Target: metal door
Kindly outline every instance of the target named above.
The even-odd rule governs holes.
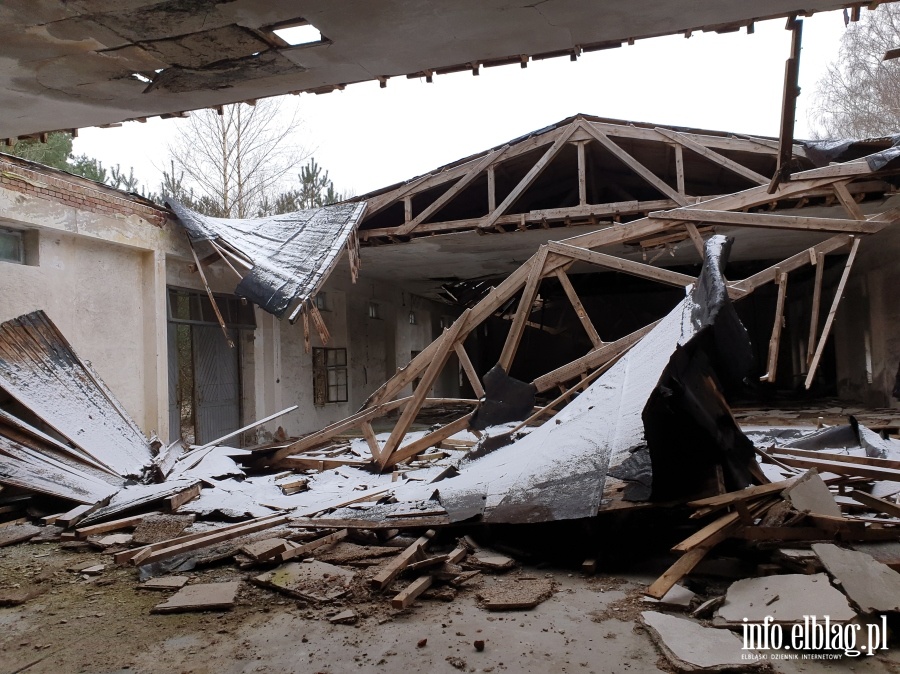
[[[181,438],[181,412],[178,397],[178,387],[179,367],[177,341],[177,325],[173,323],[168,323],[168,384],[169,406],[169,444]]]
[[[240,376],[238,347],[239,343],[238,330],[229,329],[230,337],[236,346],[232,349],[225,340],[221,327],[193,325],[192,330],[193,336],[195,404],[196,444],[204,444],[240,428]]]

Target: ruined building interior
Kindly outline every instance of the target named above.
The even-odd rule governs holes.
[[[785,21],[792,33],[779,138],[604,118],[584,112],[407,180],[335,204],[266,218],[214,219],[169,197],[161,203],[0,152],[0,625],[0,671],[396,671],[717,671],[771,667],[778,671],[832,671],[822,648],[793,644],[797,658],[775,657],[768,645],[747,647],[746,623],[796,624],[820,615],[868,637],[858,644],[868,672],[896,672],[900,597],[900,414],[894,393],[900,355],[900,312],[890,290],[900,282],[900,148],[895,137],[830,142],[794,139],[793,121],[802,16],[842,8],[854,21],[869,3],[642,2],[621,14],[609,3],[547,0],[540,11],[515,2],[455,2],[441,11],[403,0],[347,6],[316,2],[42,0],[2,3],[0,135],[7,146],[56,131],[165,117],[288,93],[327,93],[365,80],[422,77],[587,53],[661,35],[746,29],[763,20]],[[308,44],[288,45],[272,31],[295,23],[314,25],[322,36]],[[435,42],[428,31],[458,36]]]

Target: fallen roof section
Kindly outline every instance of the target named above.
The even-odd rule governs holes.
[[[348,248],[354,281],[358,259],[355,229],[365,210],[365,204],[343,203],[256,219],[229,219],[209,217],[189,209],[175,199],[167,198],[167,202],[188,234],[191,244],[209,242],[231,266],[230,258],[243,267],[243,276],[234,293],[248,299],[275,316],[282,317],[295,305],[289,316],[292,323],[296,319],[302,306],[315,295],[337,263],[344,248]]]
[[[82,462],[100,466],[123,477],[136,477],[142,474],[152,459],[150,444],[136,424],[89,364],[79,358],[63,335],[43,311],[37,311],[0,324],[0,388],[39,421],[45,424],[72,445],[71,454]]]

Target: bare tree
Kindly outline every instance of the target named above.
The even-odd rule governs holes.
[[[188,123],[180,127],[176,140],[169,148],[173,171],[180,171],[187,190],[196,195],[197,203],[202,203],[209,215],[240,218],[252,217],[264,210],[263,206],[279,192],[285,176],[306,158],[306,154],[292,142],[292,133],[296,125],[296,117],[283,114],[281,103],[275,99],[263,99],[254,105],[238,104],[223,106],[220,111],[206,110],[193,112]]]
[[[866,12],[858,22],[849,25],[843,36],[838,58],[829,67],[826,75],[819,81],[814,98],[815,105],[810,115],[811,120],[818,128],[817,135],[824,137],[877,137],[900,132],[900,60],[881,61],[886,51],[900,47],[900,6],[896,3],[880,4],[875,11]]]

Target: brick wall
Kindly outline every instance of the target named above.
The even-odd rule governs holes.
[[[120,215],[136,215],[158,227],[163,227],[168,215],[167,211],[144,200],[130,196],[126,193],[76,176],[68,176],[63,172],[13,157],[0,156],[0,184],[3,188],[70,206],[78,209],[111,216]]]

